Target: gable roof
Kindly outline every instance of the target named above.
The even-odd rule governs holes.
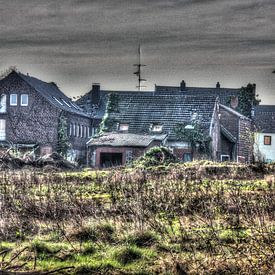
[[[87,145],[92,146],[102,146],[123,147],[147,147],[154,141],[163,141],[166,137],[168,135],[158,135],[160,136],[152,135],[143,135],[127,133],[117,133],[114,132],[110,133],[106,133],[100,136],[91,138],[87,143]]]
[[[117,131],[117,123],[129,123],[129,133],[146,134],[152,134],[152,125],[157,124],[162,126],[162,133],[169,134],[169,139],[177,139],[174,130],[179,124],[186,124],[191,123],[192,117],[196,116],[196,119],[198,119],[203,130],[209,131],[216,102],[216,97],[187,96],[181,95],[174,96],[164,95],[157,95],[145,94],[141,95],[125,94],[126,95],[118,94],[114,94],[116,97],[116,105],[115,110],[108,111],[108,118],[113,122],[108,131]]]
[[[163,86],[155,85],[155,92],[159,94],[181,94],[185,95],[204,96],[212,96],[219,97],[222,104],[227,105],[229,104],[229,99],[234,96],[238,96],[240,93],[241,89],[229,88],[213,88],[193,87],[187,87],[183,90],[182,91],[180,86]]]
[[[268,133],[275,133],[275,105],[259,105],[254,107],[254,120],[257,132]]]
[[[100,119],[104,116],[108,99],[108,96],[113,93],[117,94],[126,95],[140,95],[149,94],[153,95],[155,93],[152,91],[120,91],[104,90],[100,90],[100,97],[99,102],[98,104],[94,104],[91,99],[91,95],[93,91],[91,89],[91,91],[87,93],[77,100],[76,99],[75,103],[82,108],[89,114],[94,118],[96,118]]]
[[[61,91],[55,83],[48,83],[31,76],[22,74],[23,73],[13,72],[15,73],[24,81],[28,84],[33,88],[49,102],[56,107],[65,111],[83,116],[87,117],[91,117],[88,114],[77,105]]]

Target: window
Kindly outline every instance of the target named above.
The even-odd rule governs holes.
[[[2,141],[6,139],[6,120],[2,119],[0,119],[0,140]]]
[[[60,101],[62,100],[60,100],[55,97],[52,98],[61,105],[63,106],[64,104]]]
[[[155,124],[153,125],[152,126],[152,132],[162,132],[162,130],[163,126],[161,125]]]
[[[69,132],[69,136],[72,136],[73,134],[73,124],[70,123]]]
[[[119,124],[119,131],[128,131],[129,127],[129,124]]]
[[[184,153],[183,156],[183,161],[186,162],[191,162],[192,160],[192,153]]]
[[[73,127],[73,136],[76,136],[76,124],[74,122]]]
[[[5,113],[6,111],[6,95],[4,94],[3,93],[0,97],[0,113]]]
[[[271,145],[271,136],[264,136],[264,145]]]
[[[230,156],[228,155],[221,155],[221,161],[223,162],[230,161]]]
[[[22,94],[21,97],[21,106],[28,106],[28,95],[26,94]]]
[[[74,136],[78,137],[79,135],[79,130],[80,132],[79,127],[79,126],[80,125],[76,124],[76,135]]]
[[[10,106],[17,106],[17,94],[10,94]]]

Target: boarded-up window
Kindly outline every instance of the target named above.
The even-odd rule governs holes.
[[[264,136],[264,145],[271,145],[271,136]]]

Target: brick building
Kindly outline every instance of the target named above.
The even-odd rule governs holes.
[[[141,140],[149,135],[160,136],[166,135],[162,142],[165,146],[170,147],[173,152],[180,160],[186,161],[194,159],[207,158],[218,161],[223,160],[229,160],[250,161],[249,148],[250,144],[244,143],[240,132],[234,128],[250,126],[250,120],[230,108],[219,103],[219,98],[214,96],[200,96],[177,94],[172,95],[153,93],[140,93],[125,93],[113,93],[109,94],[107,104],[106,111],[102,126],[104,131],[104,140],[112,139],[114,143],[119,143],[121,135],[130,134],[138,135]],[[205,136],[209,136],[211,140],[209,147],[209,155],[200,154],[199,150],[194,150],[191,145],[189,140],[185,140],[177,136],[176,130],[179,125],[184,126],[185,129],[192,129],[194,120],[198,122]],[[116,145],[116,151],[113,150],[113,146],[102,141],[101,135],[92,138],[88,144],[90,154],[88,158],[90,164],[100,167],[103,162],[101,158],[105,153],[109,153],[110,159],[112,153],[117,154],[117,147],[124,151],[124,145]],[[130,147],[136,147],[133,142]],[[125,164],[123,159],[119,162]],[[143,150],[147,150],[146,146]]]
[[[86,151],[86,143],[90,135],[91,119],[83,110],[62,93],[55,83],[47,83],[33,77],[14,71],[0,81],[0,94],[1,98],[0,119],[0,140],[2,146],[11,146],[21,151],[28,150],[33,150],[37,155],[49,153],[53,151],[59,150],[61,145],[60,136],[61,118],[62,120],[65,133],[70,147],[68,151],[68,157],[72,160],[81,159],[85,159]]]

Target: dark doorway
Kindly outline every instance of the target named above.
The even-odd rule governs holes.
[[[107,168],[109,167],[122,165],[122,153],[100,153],[100,166],[103,168]]]

